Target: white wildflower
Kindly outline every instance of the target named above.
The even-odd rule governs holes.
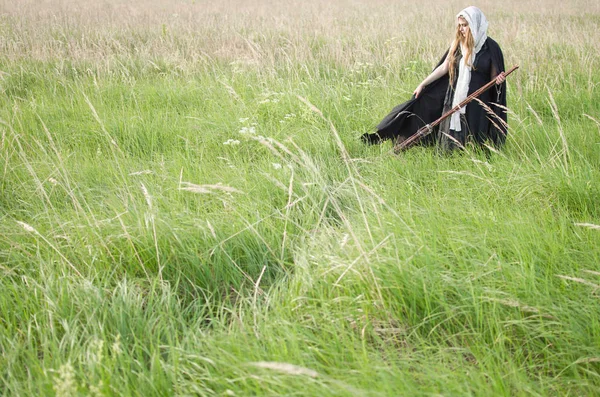
[[[244,123],[248,121],[250,119],[246,117],[247,118],[240,118],[239,121],[240,123]]]
[[[113,355],[117,356],[121,354],[122,353],[121,344],[120,334],[117,334],[117,335],[113,344],[112,345],[112,349]]]
[[[226,141],[222,143],[225,145],[236,145],[240,144],[240,142],[239,140],[229,139]]]
[[[273,168],[276,169],[281,169],[282,167],[283,166],[279,163],[272,163]]]
[[[58,397],[67,396],[73,396],[77,394],[77,387],[74,370],[71,364],[68,363],[61,366],[58,371],[58,376],[54,380],[54,385],[53,387]]]
[[[249,127],[242,127],[239,131],[240,134],[245,135],[252,135],[256,133],[256,128],[253,126]]]
[[[99,397],[104,396],[104,392],[103,394],[102,390],[104,386],[103,387],[103,383],[101,380],[98,385],[91,385],[91,383],[89,387],[90,389],[90,395],[95,397]]]
[[[90,343],[88,349],[88,356],[90,361],[94,363],[100,363],[103,359],[104,345],[104,341],[100,339],[93,339]]]
[[[51,177],[49,177],[48,180],[52,185],[57,185],[58,183],[59,182],[55,179]]]

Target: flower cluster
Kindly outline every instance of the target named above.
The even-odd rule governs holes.
[[[262,93],[261,94],[262,99],[258,101],[258,104],[262,104],[271,103],[275,104],[280,102],[280,98],[285,95],[283,94],[285,93],[269,91],[266,91]]]
[[[284,119],[280,120],[278,122],[282,124],[291,119],[296,118],[296,114],[294,113],[289,113],[284,116]]]
[[[245,135],[254,135],[256,132],[256,128],[253,126],[248,127],[244,126],[239,131],[240,134]]]

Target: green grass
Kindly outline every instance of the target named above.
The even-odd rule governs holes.
[[[317,59],[305,64],[286,61],[267,68],[208,61],[185,71],[166,59],[128,58],[106,69],[83,60],[1,60],[0,145],[0,392],[6,395],[595,395],[600,389],[600,312],[598,308],[600,272],[600,209],[600,95],[594,82],[600,81],[598,54],[579,61],[577,48],[558,44],[539,49],[555,59],[562,72],[543,81],[540,70],[524,68],[509,78],[510,136],[504,149],[491,156],[472,150],[447,156],[421,147],[393,157],[390,146],[364,147],[357,138],[377,123],[393,105],[405,99],[430,67],[428,60],[391,64],[347,64]],[[313,52],[324,45],[315,38]]]

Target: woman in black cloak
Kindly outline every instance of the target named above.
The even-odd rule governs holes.
[[[498,44],[487,36],[488,23],[483,13],[476,7],[471,6],[458,13],[456,35],[451,46],[431,74],[415,89],[412,99],[394,108],[390,114],[384,118],[377,127],[377,133],[365,134],[360,138],[367,143],[379,143],[383,140],[394,139],[399,143],[413,134],[420,128],[434,121],[491,80],[496,79],[496,87],[487,91],[441,123],[435,128],[434,132],[421,141],[424,145],[438,143],[442,148],[451,149],[464,146],[466,142],[472,141],[482,147],[487,142],[498,148],[504,143],[506,136],[506,90],[504,61],[502,52]]]

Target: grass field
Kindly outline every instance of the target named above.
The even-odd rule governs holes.
[[[430,148],[416,148],[399,156],[390,155],[391,145],[364,147],[357,137],[373,128],[393,106],[406,100],[450,44],[455,13],[469,4],[457,1],[323,0],[296,1],[118,0],[0,1],[0,394],[17,396],[288,395],[309,396],[458,395],[599,395],[600,389],[600,3],[594,0],[478,2],[490,22],[489,34],[502,46],[508,67],[519,63],[520,69],[508,78],[509,138],[501,151],[488,156],[472,149],[445,156]]]

